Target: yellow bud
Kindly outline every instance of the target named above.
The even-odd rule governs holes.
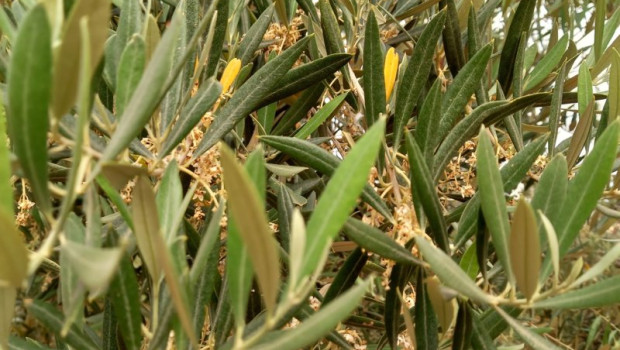
[[[394,48],[391,47],[388,51],[386,55],[385,63],[384,68],[384,73],[386,96],[386,100],[388,100],[393,90],[398,70],[399,58],[398,54],[395,52]]]
[[[241,66],[241,60],[234,58],[227,65],[224,71],[220,80],[222,87],[222,93],[226,93],[229,89],[239,73]]]

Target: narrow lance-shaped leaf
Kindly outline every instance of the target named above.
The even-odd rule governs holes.
[[[424,212],[429,221],[433,238],[439,247],[446,252],[450,250],[447,231],[447,227],[443,217],[442,208],[429,170],[423,155],[419,148],[417,143],[410,134],[407,134],[406,145],[410,167],[412,195],[414,198],[418,197],[423,206]]]
[[[51,202],[47,182],[48,178],[47,159],[48,108],[51,96],[52,80],[52,72],[51,31],[45,9],[41,3],[31,9],[23,19],[19,28],[16,40],[12,48],[11,62],[7,85],[8,93],[8,124],[9,136],[23,172],[28,180],[38,206],[46,213],[51,212]]]
[[[549,115],[549,125],[550,135],[548,143],[549,152],[551,156],[555,155],[556,140],[558,132],[561,109],[563,88],[563,84],[566,73],[567,63],[565,62],[562,66],[559,72],[555,82],[555,86],[551,103]]]
[[[513,318],[503,310],[497,306],[495,309],[507,322],[516,332],[521,338],[527,344],[534,349],[547,350],[559,350],[560,348],[549,342],[541,336],[522,325],[521,323]]]
[[[504,91],[508,91],[512,82],[514,64],[520,41],[522,37],[522,33],[525,33],[524,38],[529,37],[529,28],[531,24],[537,0],[526,0],[520,1],[516,11],[512,18],[510,26],[504,44],[501,55],[498,74],[498,79]]]
[[[268,9],[264,10],[254,24],[250,28],[245,35],[239,46],[237,53],[237,55],[241,60],[243,66],[250,63],[263,38],[264,35],[271,22],[275,7],[271,6]]]
[[[386,101],[385,86],[383,70],[384,64],[383,53],[378,24],[372,9],[368,14],[367,21],[365,26],[364,45],[364,78],[363,83],[365,99],[365,111],[366,123],[370,126],[379,118],[380,114],[385,113]]]
[[[90,51],[90,74],[93,74],[104,52],[104,44],[108,35],[108,23],[110,15],[110,0],[79,0],[74,3],[63,29],[62,42],[55,53],[56,59],[53,66],[54,86],[52,91],[53,99],[53,114],[55,118],[61,118],[73,105],[77,97],[79,72],[76,68],[80,66],[80,55],[82,44],[80,38],[80,21],[86,17],[88,27]]]
[[[122,53],[118,66],[116,93],[116,114],[122,116],[125,107],[130,100],[142,76],[146,63],[146,44],[141,36],[135,34],[128,43]]]
[[[547,240],[549,247],[549,253],[552,263],[554,270],[554,280],[555,286],[559,284],[560,265],[559,262],[559,246],[557,238],[557,235],[553,226],[547,217],[539,210],[538,212],[540,220],[546,234]]]
[[[301,54],[312,37],[306,37],[298,42],[275,58],[271,60],[248,79],[233,95],[233,96],[226,104],[216,115],[212,123],[205,133],[193,156],[195,158],[205,152],[218,142],[220,138],[230,131],[240,120],[259,107],[260,100],[266,96],[280,81],[284,75],[288,72],[294,63]]]
[[[441,289],[442,287],[437,276],[426,278],[425,282],[428,295],[442,330],[444,334],[449,331],[452,324],[456,316],[455,299],[446,299],[445,294]]]
[[[416,239],[416,243],[423,256],[424,260],[428,262],[431,268],[445,285],[474,300],[485,303],[489,303],[493,301],[492,297],[484,293],[465,273],[450,257],[427,241],[424,237],[418,236]]]
[[[224,0],[216,0],[212,3],[216,6],[217,16],[215,27],[215,31],[213,35],[213,39],[209,53],[206,70],[205,71],[205,76],[210,77],[215,74],[224,45],[228,24],[228,20],[229,2]]]
[[[181,111],[178,119],[173,126],[170,132],[165,139],[161,150],[158,155],[160,159],[169,154],[190,132],[198,123],[204,115],[213,105],[216,102],[222,91],[222,85],[213,78],[210,78],[203,82],[197,92],[188,102]]]
[[[25,304],[30,314],[34,316],[45,327],[55,333],[59,338],[64,322],[62,313],[53,306],[36,299]],[[74,324],[70,328],[65,337],[60,337],[66,344],[76,349],[93,350],[100,349],[93,342],[78,326]]]
[[[314,131],[318,129],[327,119],[335,113],[342,104],[347,96],[347,93],[338,96],[329,102],[325,105],[299,130],[297,132],[295,135],[296,138],[304,139],[311,135]]]
[[[620,243],[617,243],[594,265],[590,268],[571,285],[573,286],[577,286],[594,278],[601,274],[615,262],[620,256]]]
[[[366,224],[359,220],[350,217],[344,225],[344,231],[347,236],[361,247],[380,256],[394,261],[398,263],[405,264],[421,265],[421,262],[412,255],[410,251],[405,248],[392,239],[381,230]]]
[[[437,317],[433,309],[428,295],[426,282],[424,284],[424,272],[420,269],[418,272],[417,281],[415,289],[416,302],[414,310],[416,343],[416,349],[425,350],[434,350],[438,348],[438,324]]]
[[[503,185],[494,150],[489,136],[485,128],[481,128],[479,135],[479,141],[476,153],[477,162],[477,172],[479,188],[481,199],[481,207],[487,226],[488,226],[497,255],[511,283],[514,285],[514,276],[511,269],[508,247],[508,243],[510,232]]]
[[[65,241],[61,247],[61,251],[67,259],[66,262],[70,264],[82,283],[86,286],[90,293],[89,297],[93,299],[103,295],[107,289],[119,265],[123,252],[122,248],[118,247],[114,248],[96,248],[69,241]]]
[[[568,182],[568,171],[566,158],[562,154],[558,154],[549,162],[540,177],[531,202],[533,209],[542,211],[552,224],[557,224],[560,212],[565,201]],[[544,236],[541,239],[541,246],[544,250],[546,240]],[[539,230],[541,229],[542,223],[539,223]]]
[[[557,309],[577,309],[603,307],[616,304],[620,301],[620,276],[615,276],[597,282],[593,284],[575,291],[567,292],[561,294],[550,298],[535,302],[532,308]]]
[[[317,59],[313,61],[294,68],[287,72],[278,83],[262,100],[259,106],[264,106],[289,96],[306,89],[311,86],[321,81],[330,77],[351,59],[353,55],[347,54],[332,54],[325,57]]]
[[[315,314],[304,320],[299,326],[289,330],[274,332],[271,338],[269,332],[265,337],[268,341],[252,346],[256,350],[269,350],[273,349],[286,350],[296,350],[310,345],[323,337],[331,330],[342,320],[346,318],[359,304],[370,284],[371,278],[352,288],[336,299],[321,309]]]
[[[321,268],[325,258],[325,253],[334,237],[346,221],[351,211],[355,207],[357,199],[366,183],[367,176],[379,150],[384,133],[385,119],[380,119],[364,135],[340,164],[323,192],[315,209],[307,225],[308,237],[304,262],[302,278],[313,273],[317,269]]]
[[[523,292],[527,299],[531,299],[538,289],[538,277],[541,263],[539,235],[536,219],[534,211],[522,196],[513,217],[511,228],[509,250],[510,248],[510,259],[517,286]]]
[[[254,270],[249,255],[248,250],[253,248],[247,245],[243,240],[239,230],[238,219],[230,212],[227,244],[227,252],[228,252],[226,264],[231,302],[231,306],[235,315],[235,321],[238,327],[242,327],[245,323],[248,299],[251,288]],[[259,196],[261,209],[264,212],[265,190],[266,182],[265,177],[264,154],[262,147],[258,146],[248,157],[244,167],[248,174]]]
[[[620,129],[620,122],[616,121],[609,125],[594,147],[591,153],[585,158],[579,171],[569,184],[566,198],[570,198],[570,201],[565,201],[555,225],[559,243],[560,257],[566,254],[584,224],[595,207],[601,194],[608,182],[615,158]],[[551,263],[547,258],[543,265],[542,277],[546,277],[550,273]]]
[[[437,128],[440,120],[441,100],[442,102],[441,85],[440,80],[436,79],[427,96],[422,106],[418,119],[418,123],[415,129],[415,138],[424,155],[424,159],[430,171],[432,170],[434,165],[433,160],[433,154],[437,144],[442,141],[433,136]]]
[[[524,91],[530,90],[534,88],[545,80],[561,62],[561,60],[564,56],[569,44],[569,39],[568,35],[564,35],[556,44],[549,48],[548,52],[543,57],[535,66],[531,73],[528,74],[525,82]]]
[[[252,184],[248,174],[237,162],[234,153],[222,144],[221,151],[221,159],[224,170],[225,185],[228,195],[228,201],[231,211],[235,217],[244,219],[237,221],[240,236],[248,247],[253,247],[248,252],[257,276],[257,280],[267,307],[270,312],[274,311],[279,290],[280,282],[280,271],[275,239],[270,231],[263,207],[260,203],[260,197],[257,190]]]
[[[441,0],[439,6],[441,9],[447,11],[447,17],[445,25],[442,32],[442,37],[444,45],[444,50],[446,58],[450,71],[455,78],[459,73],[465,62],[464,54],[461,39],[461,28],[459,21],[455,0]]]
[[[426,82],[432,65],[432,60],[439,37],[446,18],[446,11],[441,11],[428,23],[419,39],[412,56],[399,83],[396,97],[394,121],[394,144],[398,145],[402,136],[403,128],[405,126],[415,107],[423,86]]]
[[[487,44],[474,55],[460,71],[447,90],[445,95],[442,100],[442,115],[438,131],[435,137],[441,141],[448,134],[454,125],[459,115],[463,113],[465,106],[478,86],[483,75],[492,52],[492,44]]]
[[[101,158],[101,161],[108,161],[114,158],[129,145],[129,144],[140,132],[148,122],[153,112],[166,91],[163,91],[163,86],[169,75],[173,60],[174,54],[173,48],[183,25],[181,12],[179,11],[174,16],[161,41],[153,54],[153,58],[149,63],[131,99],[125,108],[115,132],[112,137]]]
[[[141,327],[140,302],[140,293],[137,279],[130,260],[127,255],[122,258],[115,277],[112,279],[110,291],[108,297],[111,301],[121,334],[125,343],[129,348],[134,349],[139,348],[142,341]]]
[[[341,162],[336,156],[318,146],[307,141],[289,137],[273,136],[264,136],[260,138],[264,143],[279,150],[295,159],[308,165],[314,169],[329,176],[333,176],[335,171]],[[382,215],[390,220],[393,219],[389,209],[385,203],[374,190],[370,185],[365,185],[361,196],[363,200],[374,208]]]

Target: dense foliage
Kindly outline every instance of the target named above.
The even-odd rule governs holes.
[[[489,349],[525,345],[535,349],[618,347],[620,289],[618,228],[620,108],[620,14],[617,1],[455,0],[5,0],[0,16],[0,111],[0,349],[259,349],[342,348]]]

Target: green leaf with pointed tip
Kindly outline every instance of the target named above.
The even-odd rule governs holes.
[[[226,272],[227,270],[231,304],[237,325],[240,326],[245,323],[248,299],[252,284],[252,278],[254,270],[248,254],[248,249],[253,249],[245,243],[239,231],[239,226],[233,214],[229,212],[229,226],[228,230]],[[265,210],[264,205],[265,197],[266,175],[264,161],[264,152],[260,146],[248,156],[245,164],[245,168],[260,198],[261,204],[261,211]]]
[[[138,176],[133,192],[133,212],[136,238],[140,251],[154,282],[158,283],[163,274],[170,297],[168,298],[173,306],[183,330],[192,343],[197,347],[197,339],[192,326],[189,311],[187,290],[181,287],[181,282],[177,270],[175,270],[174,251],[167,246],[160,229],[155,195],[151,186],[150,181],[146,176]]]
[[[583,113],[580,113],[580,117],[576,127],[571,138],[567,154],[567,158],[568,168],[573,168],[577,161],[584,145],[585,145],[590,136],[595,112],[595,102],[592,98]]]
[[[400,294],[409,281],[414,270],[413,266],[409,265],[397,264],[393,266],[393,267],[389,275],[389,284],[385,296],[384,316],[385,330],[385,336],[392,348],[396,348],[398,335],[401,331],[402,320],[400,316],[402,309],[401,300],[397,294]],[[411,243],[406,245],[411,247]]]
[[[384,62],[382,46],[378,24],[373,11],[369,11],[365,28],[363,57],[364,67],[364,75],[363,84],[365,99],[365,112],[366,124],[370,126],[378,119],[380,115],[385,113],[386,101],[384,70]]]
[[[205,77],[211,77],[217,73],[217,69],[226,38],[226,34],[228,25],[229,11],[229,1],[221,0],[215,0],[219,2],[216,5],[217,16],[213,36],[213,40],[210,47],[206,70],[205,71]]]
[[[217,100],[221,93],[221,84],[214,79],[210,78],[202,83],[199,89],[193,97],[188,102],[181,111],[178,119],[172,128],[170,133],[165,139],[161,150],[158,155],[160,159],[169,154],[190,132],[198,123],[204,115],[213,105]]]
[[[549,342],[544,338],[538,334],[525,327],[519,322],[513,318],[499,307],[495,308],[495,309],[508,323],[516,332],[520,336],[522,340],[534,349],[547,350],[559,350],[560,348]]]
[[[555,86],[551,103],[549,115],[549,125],[550,135],[548,143],[549,152],[551,156],[555,155],[556,142],[561,114],[561,109],[563,89],[564,80],[567,72],[567,63],[565,62],[560,69],[555,81]]]
[[[512,220],[510,235],[509,248],[511,265],[517,286],[529,301],[538,289],[538,280],[541,261],[541,255],[539,233],[536,218],[532,207],[521,196]]]
[[[515,189],[522,180],[538,157],[544,151],[547,137],[543,136],[526,145],[524,149],[511,158],[506,165],[501,168],[500,172],[505,193],[509,193]],[[478,191],[469,201],[460,219],[457,235],[455,238],[455,245],[460,246],[466,242],[475,232],[477,228],[478,218],[478,213],[480,206],[480,196]]]
[[[416,140],[408,133],[406,139],[407,150],[410,167],[410,171],[412,195],[415,199],[417,197],[421,203],[425,214],[428,219],[432,234],[432,237],[440,248],[446,252],[450,251],[446,222],[443,217],[442,209],[433,180],[427,166],[423,155],[418,146]]]
[[[489,229],[497,255],[505,270],[511,282],[515,281],[511,269],[508,245],[508,241],[510,234],[510,229],[504,194],[504,189],[494,150],[489,136],[485,128],[481,128],[479,135],[479,141],[476,153],[477,163],[477,173],[480,196],[481,207],[487,226]]]
[[[78,91],[79,68],[81,59],[80,54],[82,50],[80,23],[81,19],[87,19],[87,23],[90,46],[90,76],[94,73],[104,52],[104,45],[108,35],[108,24],[111,6],[109,0],[78,0],[73,5],[63,29],[62,42],[55,53],[56,59],[53,66],[54,86],[52,90],[53,104],[53,114],[56,118],[60,118],[69,111],[75,102]]]
[[[573,291],[563,293],[559,295],[535,302],[531,307],[539,309],[541,308],[557,310],[560,309],[578,309],[602,307],[617,304],[620,300],[620,276],[613,276],[583,288]]]
[[[437,150],[434,159],[433,174],[435,184],[443,174],[445,168],[464,143],[475,135],[479,130],[484,120],[502,107],[508,104],[504,101],[491,101],[476,108],[473,112],[458,123],[447,135]],[[437,129],[435,128],[432,133],[436,134]]]
[[[548,50],[548,51],[536,65],[532,71],[527,76],[524,86],[524,91],[528,91],[534,88],[546,79],[561,62],[568,47],[569,41],[568,35],[564,35],[555,45]]]
[[[174,56],[174,49],[177,38],[181,31],[183,23],[183,17],[178,10],[173,18],[162,39],[153,54],[153,58],[147,66],[141,79],[123,113],[117,126],[102,156],[100,161],[108,161],[114,158],[129,145],[134,138],[140,133],[148,122],[161,99],[166,92],[163,88],[169,76]]]
[[[424,155],[424,159],[428,168],[432,170],[434,165],[433,160],[433,154],[436,147],[442,140],[435,138],[434,135],[438,127],[440,119],[439,111],[441,110],[442,97],[440,80],[436,79],[422,105],[420,113],[418,117],[418,123],[415,130],[415,138],[420,148]]]
[[[558,222],[558,218],[566,197],[566,190],[568,183],[568,171],[566,158],[562,154],[558,154],[548,163],[541,175],[533,197],[531,203],[532,207],[536,210],[541,210],[548,219],[556,226]],[[541,247],[544,247],[545,237],[541,237]],[[539,231],[540,229],[542,224],[539,224]]]
[[[330,287],[325,294],[322,305],[326,305],[345,292],[353,286],[365,266],[368,259],[368,254],[360,248],[357,248],[351,253],[337,273]],[[292,255],[291,258],[295,258]]]
[[[294,45],[266,64],[254,74],[234,93],[232,98],[217,112],[212,123],[205,133],[193,156],[195,158],[199,156],[205,152],[218,142],[220,138],[233,129],[238,122],[260,106],[260,101],[279,84],[281,84],[281,80],[301,54],[312,37],[305,37]]]
[[[262,291],[267,309],[272,313],[275,309],[280,283],[280,266],[275,239],[270,231],[261,200],[261,196],[252,182],[247,172],[237,163],[235,154],[226,146],[221,145],[221,161],[224,169],[225,187],[228,194],[230,209],[234,217],[244,219],[236,221],[239,229],[239,233],[246,246],[251,248],[248,253],[257,277],[258,284]]]
[[[120,247],[112,248],[97,248],[74,242],[66,241],[61,246],[61,251],[67,260],[66,260],[75,271],[79,279],[86,287],[90,294],[91,299],[97,298],[105,293],[117,269],[124,251]]]
[[[302,278],[312,274],[316,270],[322,268],[326,253],[334,237],[345,223],[366,183],[368,174],[377,156],[384,135],[385,119],[380,119],[367,131],[346,156],[344,160],[340,163],[320,197],[317,205],[307,224],[308,235],[302,273]]]
[[[122,0],[121,13],[115,39],[111,44],[109,51],[106,55],[105,63],[106,67],[104,72],[107,71],[106,75],[112,87],[116,86],[118,66],[122,53],[128,43],[134,34],[138,34],[141,32],[144,20],[140,3],[132,0]]]
[[[244,66],[252,61],[256,51],[262,41],[264,35],[271,22],[275,8],[271,5],[268,9],[264,10],[254,24],[248,30],[240,44],[237,52],[237,56],[242,62],[242,66]]]
[[[605,254],[596,264],[591,267],[570,286],[577,286],[590,280],[597,277],[613,264],[620,258],[620,243],[618,243],[605,253]]]
[[[190,271],[190,283],[194,299],[191,303],[192,317],[192,321],[196,334],[200,334],[203,327],[206,314],[206,305],[210,305],[215,290],[216,278],[219,278],[218,266],[220,246],[219,235],[220,237],[220,221],[224,211],[225,205],[222,200],[218,209],[211,218],[208,223],[203,226],[204,230],[198,250],[194,263]]]
[[[537,1],[535,0],[520,1],[516,11],[511,20],[509,29],[504,42],[499,65],[498,79],[504,91],[509,91],[512,81],[514,71],[515,61],[520,41],[523,33],[525,33],[524,38],[529,37],[529,29],[531,25],[533,16]]]
[[[388,236],[386,233],[377,228],[368,225],[359,220],[350,217],[344,225],[344,233],[353,241],[363,248],[380,256],[394,261],[401,264],[418,265],[422,263],[412,255],[410,251],[406,249]]]
[[[35,299],[26,304],[28,312],[33,316],[46,328],[56,334],[56,336],[68,345],[76,349],[93,350],[99,349],[87,335],[75,324],[70,327],[67,333],[63,338],[60,334],[64,324],[63,314],[53,306],[40,300]]]
[[[477,276],[479,272],[479,267],[478,262],[476,256],[476,242],[472,242],[474,243],[468,247],[460,260],[459,265],[467,274],[471,279],[475,281]]]
[[[487,44],[476,53],[459,72],[447,90],[445,95],[442,100],[441,119],[439,123],[439,127],[435,136],[437,139],[442,140],[452,129],[459,115],[463,113],[465,107],[472,95],[479,86],[492,52],[492,44]]]
[[[271,90],[268,94],[263,97],[259,106],[267,105],[306,89],[311,86],[325,79],[330,77],[351,59],[353,55],[347,54],[332,54],[292,69],[285,74]]]
[[[46,213],[51,213],[51,204],[47,181],[48,181],[47,154],[48,109],[51,97],[52,79],[52,64],[51,31],[45,9],[41,3],[31,9],[23,19],[19,28],[16,40],[12,48],[11,62],[7,85],[8,95],[8,129],[13,148],[21,166],[24,175],[28,180],[38,206]]]
[[[304,125],[301,129],[296,132],[295,137],[302,139],[305,139],[309,136],[323,124],[327,119],[335,113],[342,104],[347,96],[347,92],[336,97],[329,102],[325,105],[311,118]]]
[[[323,337],[334,328],[356,308],[370,285],[371,279],[367,280],[352,288],[330,303],[322,308],[315,314],[307,318],[298,326],[292,329],[284,331],[276,331],[270,334],[265,334],[266,341],[265,341],[251,347],[255,350],[269,350],[273,349],[286,350],[296,350],[310,345]]]
[[[273,129],[270,134],[275,135],[292,134],[295,130],[295,124],[307,116],[309,110],[314,107],[316,102],[322,95],[325,89],[324,85],[320,82],[309,87],[304,91],[300,93],[300,95],[280,119],[279,121]]]
[[[455,262],[450,257],[427,241],[424,237],[418,236],[416,239],[416,243],[423,256],[424,260],[428,262],[431,268],[439,277],[443,284],[476,301],[484,303],[490,303],[493,298],[483,292]]]
[[[609,178],[615,158],[620,129],[620,122],[616,121],[609,125],[594,147],[592,151],[584,160],[578,172],[570,182],[568,186],[566,198],[571,200],[565,200],[556,222],[554,222],[559,242],[560,257],[565,255],[574,241],[582,227],[586,222],[597,203],[605,187],[609,183]],[[547,258],[543,265],[542,276],[546,277],[551,271],[551,261]]]
[[[428,296],[426,285],[424,282],[424,272],[419,270],[415,290],[416,302],[414,312],[416,343],[416,349],[425,350],[433,350],[438,349],[438,324],[437,317],[433,309]]]
[[[344,45],[341,36],[341,30],[336,17],[330,4],[330,0],[319,0],[318,3],[321,16],[321,25],[323,32],[326,47],[329,54],[338,53],[344,53]]]
[[[161,263],[157,256],[156,240],[162,240],[161,234],[160,223],[156,202],[156,199],[149,181],[143,174],[137,178],[132,195],[132,214],[134,226],[134,232],[136,240],[141,256],[154,283],[159,283],[162,272]]]
[[[139,35],[134,35],[127,44],[123,51],[118,64],[116,92],[116,115],[122,116],[126,105],[131,99],[135,90],[138,85],[143,73],[146,63],[146,45],[143,38]]]
[[[121,260],[115,276],[112,280],[108,297],[111,301],[120,332],[126,345],[131,349],[139,349],[142,341],[141,325],[140,292],[136,275],[128,255],[125,255]]]
[[[592,83],[592,79],[589,68],[586,62],[583,62],[580,66],[579,70],[578,81],[578,109],[580,116],[584,113],[590,101],[594,99]]]
[[[455,0],[441,0],[438,7],[447,12],[447,17],[445,25],[442,31],[442,38],[446,60],[453,77],[456,77],[465,63],[465,60],[461,38],[461,28],[459,21]]]
[[[157,207],[157,212],[160,213],[159,218],[160,228],[167,245],[171,246],[177,237],[177,233],[173,227],[180,210],[182,209],[183,191],[181,182],[179,176],[179,169],[176,160],[172,160],[166,167],[163,175],[160,181],[155,199]]]
[[[341,162],[336,156],[316,145],[304,140],[300,140],[296,138],[276,136],[262,136],[261,141],[270,146],[282,152],[320,172],[328,176],[332,176]],[[393,220],[391,213],[384,201],[379,196],[370,185],[365,185],[361,196],[363,200],[374,208],[382,215],[390,220]]]
[[[471,344],[474,349],[487,350],[495,350],[496,348],[490,336],[485,328],[484,328],[480,319],[477,315],[473,315],[472,329]]]
[[[411,58],[408,63],[404,73],[398,85],[395,106],[394,125],[394,144],[398,145],[402,136],[403,129],[411,115],[418,101],[422,88],[426,82],[432,65],[432,58],[435,52],[436,45],[446,18],[446,11],[441,11],[428,23],[418,41]]]

